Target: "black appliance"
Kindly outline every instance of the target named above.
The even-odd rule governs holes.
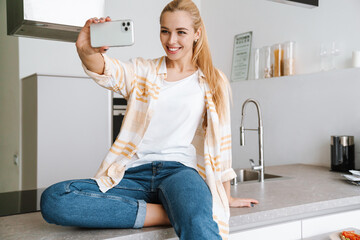
[[[354,136],[331,136],[331,170],[335,171],[346,172],[349,170],[354,170],[355,168],[355,153]]]
[[[113,108],[112,135],[112,141],[114,142],[120,131],[123,119],[125,115],[127,105],[127,101],[123,98],[113,98]]]

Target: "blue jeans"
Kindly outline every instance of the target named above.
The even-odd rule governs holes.
[[[43,217],[47,222],[65,226],[73,226],[91,228],[143,228],[146,212],[146,203],[162,204],[177,235],[182,239],[221,239],[217,223],[213,220],[212,203],[212,195],[207,185],[195,169],[186,166],[178,162],[168,161],[154,161],[154,162],[131,168],[126,171],[124,177],[118,185],[104,193],[100,191],[95,181],[90,179],[65,181],[53,185],[46,189],[41,197],[41,210]]]

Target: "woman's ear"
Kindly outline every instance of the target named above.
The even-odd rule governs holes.
[[[199,39],[201,35],[201,28],[200,28],[196,31],[195,36],[195,41],[199,40]]]

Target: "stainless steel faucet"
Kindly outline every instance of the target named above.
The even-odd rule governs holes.
[[[250,158],[250,162],[252,166],[252,170],[259,171],[260,175],[259,182],[264,182],[264,161],[263,154],[264,156],[263,145],[263,126],[261,114],[261,111],[259,103],[254,99],[250,98],[245,101],[242,106],[242,114],[240,130],[240,145],[243,146],[245,145],[245,131],[258,131],[259,149],[259,165],[255,165],[254,161]],[[254,103],[257,109],[258,119],[258,128],[256,129],[245,129],[244,124],[244,122],[246,107],[248,103]]]

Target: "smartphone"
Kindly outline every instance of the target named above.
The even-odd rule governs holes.
[[[117,20],[108,22],[93,24],[90,25],[90,39],[92,47],[100,47],[105,46],[114,47],[125,46],[129,46],[134,44],[134,28],[132,20]]]

